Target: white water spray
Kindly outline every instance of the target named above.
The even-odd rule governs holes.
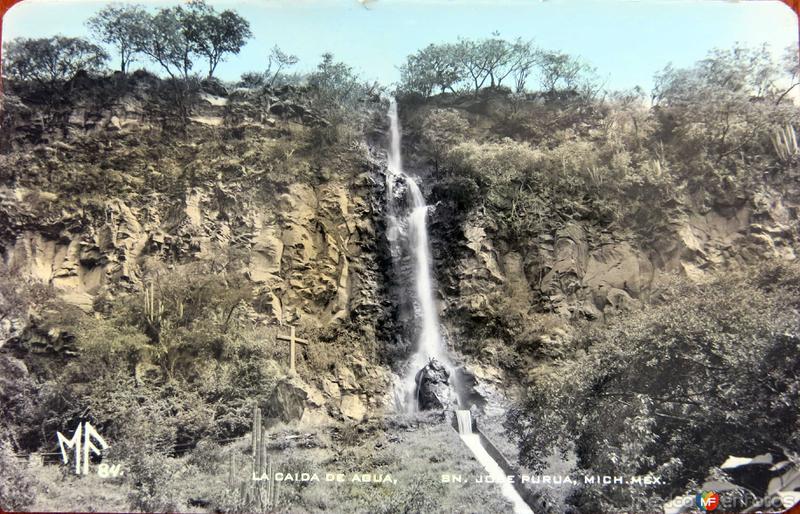
[[[405,219],[399,220],[395,217],[390,218],[389,237],[393,244],[397,244],[400,237],[400,232],[404,229],[412,258],[415,289],[415,317],[421,322],[416,352],[408,363],[409,371],[399,388],[398,400],[408,412],[417,408],[414,394],[416,387],[415,374],[433,358],[445,363],[449,361],[443,348],[431,269],[431,258],[427,227],[428,206],[416,181],[404,172],[401,153],[401,134],[396,103],[392,100],[388,114],[390,121],[390,146],[388,158],[387,191],[391,200],[398,194],[407,194],[411,207]],[[404,191],[394,191],[398,184],[404,185]]]
[[[414,412],[418,408],[416,373],[428,363],[430,358],[436,358],[452,371],[452,366],[443,345],[434,293],[434,285],[431,268],[432,263],[427,228],[428,207],[417,183],[404,172],[401,153],[401,133],[396,102],[392,99],[388,114],[390,121],[390,146],[388,160],[387,189],[390,205],[394,206],[398,199],[409,195],[411,206],[404,218],[394,207],[388,217],[387,236],[392,246],[393,257],[397,259],[402,255],[401,243],[406,242],[412,257],[415,288],[415,317],[421,323],[416,352],[409,361],[407,374],[396,386],[395,396],[399,409]],[[514,514],[533,514],[531,510],[513,486],[507,481],[506,474],[483,446],[479,434],[473,433],[470,410],[458,410],[456,413],[460,437],[486,471],[491,480],[501,485],[503,495],[512,503]]]

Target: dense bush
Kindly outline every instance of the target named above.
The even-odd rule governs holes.
[[[729,50],[716,50],[690,68],[678,69],[669,66],[656,76],[655,113],[660,125],[656,137],[663,142],[669,161],[674,162],[693,190],[702,189],[721,199],[729,198],[741,192],[750,190],[762,179],[763,169],[754,156],[773,154],[770,138],[775,129],[797,121],[797,109],[788,102],[781,102],[786,92],[778,86],[782,73],[767,47],[753,48],[737,46]]]
[[[724,276],[704,287],[678,282],[666,289],[656,303],[605,326],[592,329],[581,340],[586,350],[567,360],[561,360],[533,386],[523,405],[512,413],[507,426],[520,436],[520,458],[533,467],[540,467],[552,452],[575,450],[580,470],[598,474],[663,476],[664,483],[645,499],[637,486],[618,486],[602,497],[587,489],[581,497],[581,508],[592,511],[620,508],[645,500],[654,508],[661,499],[676,496],[690,479],[702,480],[710,466],[723,462],[728,455],[753,455],[769,452],[779,453],[800,443],[800,419],[796,407],[800,398],[799,370],[800,319],[795,308],[800,267],[770,264],[763,269]]]
[[[7,43],[3,56],[4,60],[3,68],[10,78],[22,81],[33,81],[43,86],[53,87],[71,78],[80,70],[91,72],[100,71],[108,57],[102,48],[83,39],[54,36],[55,37],[34,39],[19,38]]]
[[[133,489],[129,496],[129,500],[133,509],[145,512],[176,512],[182,504],[175,484],[183,469],[180,464],[157,453],[141,452],[130,461],[126,475],[131,478]]]
[[[35,499],[34,482],[27,469],[25,461],[20,461],[15,455],[10,445],[5,440],[0,440],[0,509],[7,511],[20,511],[33,504]]]

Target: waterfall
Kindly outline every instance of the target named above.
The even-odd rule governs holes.
[[[427,226],[428,206],[417,182],[403,170],[401,150],[401,133],[396,102],[392,99],[388,114],[390,121],[390,143],[388,159],[387,188],[390,204],[395,205],[389,218],[388,236],[391,244],[393,256],[396,257],[402,253],[400,246],[405,243],[413,263],[415,317],[420,323],[416,351],[408,364],[409,370],[396,395],[404,410],[411,411],[416,409],[415,391],[416,387],[415,376],[418,370],[425,366],[432,357],[442,362],[448,362],[442,343],[431,268],[432,261]],[[400,199],[410,200],[410,204],[405,213],[401,212],[396,206]]]
[[[395,397],[399,409],[413,412],[418,406],[417,393],[419,389],[416,379],[417,372],[434,357],[447,367],[453,369],[442,342],[437,308],[434,296],[434,284],[432,274],[432,261],[427,227],[428,207],[416,181],[404,172],[401,151],[401,133],[396,102],[392,99],[388,114],[390,121],[390,142],[386,188],[390,210],[387,220],[387,237],[390,243],[392,256],[397,264],[405,253],[410,254],[413,264],[415,318],[420,324],[416,351],[407,364],[409,370],[396,386]],[[459,432],[459,436],[488,474],[488,479],[501,485],[502,494],[513,506],[513,511],[518,514],[532,514],[531,510],[508,480],[504,471],[486,450],[481,442],[480,434],[473,433],[470,410],[456,410]]]
[[[501,485],[501,490],[503,495],[512,505],[514,514],[533,514],[533,512],[507,478],[506,474],[499,465],[486,450],[481,442],[479,434],[473,433],[472,426],[471,414],[469,410],[458,410],[456,413],[458,423],[459,435],[462,440],[473,454],[478,462],[484,467],[492,481]]]

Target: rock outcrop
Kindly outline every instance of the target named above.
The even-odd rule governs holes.
[[[450,377],[450,372],[445,365],[432,357],[427,365],[418,372],[415,378],[417,386],[416,397],[419,410],[451,410],[457,406],[458,402]]]
[[[159,100],[159,80],[142,71],[129,76],[100,79],[83,76],[70,83],[71,98],[46,120],[39,106],[8,97],[0,146],[0,168],[4,169],[0,195],[0,249],[5,267],[19,281],[31,281],[52,289],[57,300],[91,315],[100,315],[100,304],[125,293],[137,293],[160,279],[157,270],[184,271],[200,263],[208,269],[225,269],[248,280],[255,296],[248,312],[254,322],[264,325],[298,325],[307,330],[337,330],[359,334],[331,373],[313,378],[313,383],[280,382],[270,405],[276,419],[308,421],[308,417],[364,419],[367,410],[382,408],[389,375],[377,362],[376,323],[382,303],[379,246],[380,192],[373,177],[381,167],[365,145],[337,148],[319,162],[306,146],[310,129],[329,124],[308,106],[301,89],[289,87],[228,90],[218,84],[205,84],[198,94],[183,136],[165,132],[152,109]],[[72,336],[60,327],[43,325],[35,312],[2,319],[0,347],[8,340],[25,341],[25,347],[72,355]]]

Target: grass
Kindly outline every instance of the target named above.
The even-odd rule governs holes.
[[[338,425],[303,431],[294,426],[278,425],[269,430],[268,450],[275,469],[283,473],[315,473],[319,481],[284,481],[279,483],[280,497],[277,512],[367,512],[371,513],[452,512],[466,513],[509,512],[510,506],[501,495],[499,485],[473,482],[475,478],[485,473],[453,429],[437,415],[396,418],[354,426]],[[173,507],[180,512],[234,511],[232,498],[238,495],[238,482],[249,480],[250,439],[246,437],[223,446],[208,444],[186,455],[167,459],[166,466],[176,471],[167,482],[158,484],[159,495],[171,498]],[[138,478],[128,475],[120,479],[102,479],[95,474],[79,477],[71,474],[64,465],[48,465],[34,470],[37,477],[36,502],[30,509],[43,512],[68,511],[134,511],[129,498]],[[228,485],[231,454],[238,462],[235,485]],[[442,483],[442,475],[463,475],[465,483]],[[366,474],[388,481],[366,482],[353,478]],[[338,475],[340,480],[325,480]]]

